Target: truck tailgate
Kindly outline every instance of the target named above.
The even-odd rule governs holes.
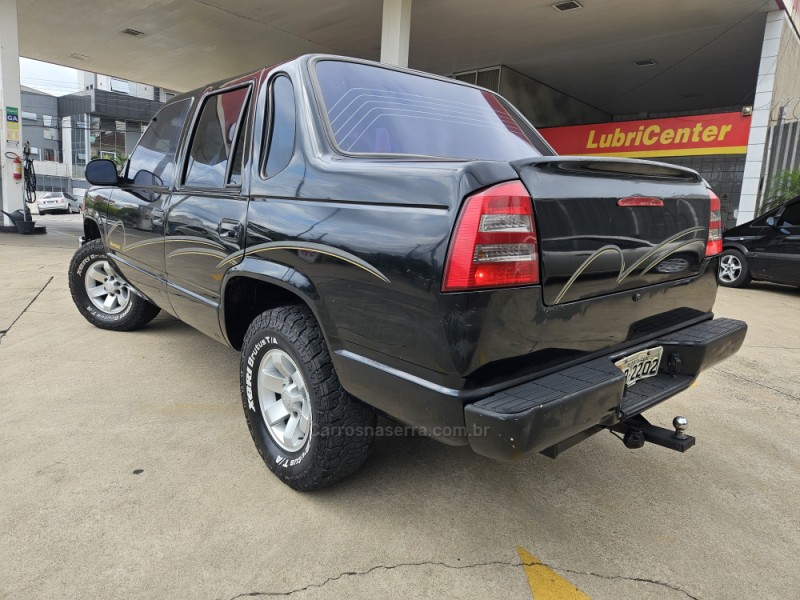
[[[694,171],[659,163],[634,160],[575,157],[542,157],[513,163],[533,200],[540,255],[541,278],[545,305],[559,304],[698,275],[704,257],[710,219],[710,203],[709,192],[703,181]]]

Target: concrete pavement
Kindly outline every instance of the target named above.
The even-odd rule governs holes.
[[[80,230],[78,216],[52,216],[45,236],[0,235],[0,332],[0,421],[0,598],[233,598],[245,595],[303,598],[532,598],[516,547],[523,547],[592,598],[800,598],[796,561],[800,538],[800,290],[756,283],[746,290],[720,290],[716,314],[748,320],[751,331],[740,354],[704,375],[697,386],[647,413],[655,422],[667,426],[675,414],[686,415],[699,444],[684,455],[651,446],[632,452],[609,434],[600,434],[553,460],[538,455],[507,465],[418,437],[380,439],[368,464],[353,477],[319,493],[299,494],[282,485],[263,465],[248,434],[239,399],[237,354],[166,315],[133,334],[102,331],[86,323],[71,303],[65,273]]]

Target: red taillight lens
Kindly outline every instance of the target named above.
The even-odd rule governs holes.
[[[539,283],[539,269],[534,218],[531,198],[520,180],[499,184],[468,197],[456,224],[454,235],[447,258],[442,289],[443,292],[484,288],[518,286]]]
[[[706,247],[705,256],[710,257],[720,254],[723,246],[722,235],[721,210],[721,203],[719,198],[713,191],[709,190],[710,204],[710,218],[709,229]]]

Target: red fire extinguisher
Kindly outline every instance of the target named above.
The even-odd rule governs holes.
[[[22,180],[22,162],[18,156],[13,159],[13,180]]]

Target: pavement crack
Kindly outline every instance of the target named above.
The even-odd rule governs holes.
[[[243,593],[232,597],[230,600],[236,600],[240,598],[264,596],[271,597],[289,596],[309,590],[309,589],[320,588],[330,583],[346,577],[366,576],[376,571],[383,570],[392,570],[400,568],[427,566],[437,566],[449,569],[466,569],[484,566],[522,566],[524,563],[519,562],[511,563],[504,561],[491,561],[476,563],[472,563],[461,565],[454,565],[440,561],[420,561],[418,562],[410,562],[398,563],[390,565],[376,565],[364,570],[358,571],[345,571],[319,582],[309,584],[303,587],[284,592],[253,592]]]
[[[800,397],[794,395],[790,393],[768,385],[751,378],[719,368],[716,368],[715,370],[730,376],[753,384],[775,392],[793,399],[796,400],[800,400]]]
[[[618,575],[609,575],[588,571],[579,571],[567,569],[561,569],[552,567],[554,570],[577,575],[582,575],[595,577],[607,580],[618,580],[645,583],[667,588],[683,594],[692,600],[699,600],[699,598],[691,594],[683,588],[673,584],[659,580],[640,577],[634,577]]]
[[[38,292],[34,296],[30,301],[23,309],[20,313],[11,323],[6,330],[0,330],[0,341],[2,341],[2,338],[8,334],[16,323],[28,310],[52,281],[54,276],[51,276]]]
[[[594,577],[607,580],[616,580],[650,584],[666,588],[681,593],[691,600],[700,599],[679,586],[664,581],[641,577],[635,577],[620,575],[609,575],[588,571],[581,571],[562,568],[542,562],[533,561],[529,562],[492,560],[492,561],[469,563],[461,565],[438,561],[405,562],[388,565],[376,565],[363,570],[357,570],[344,571],[319,582],[314,582],[301,587],[282,592],[274,591],[256,591],[241,593],[230,598],[229,600],[238,600],[242,598],[257,597],[287,597],[313,589],[317,589],[344,578],[366,576],[378,571],[387,571],[402,568],[410,568],[426,566],[431,566],[454,570],[469,569],[490,566],[510,567],[515,568],[523,567],[540,566],[565,573]]]
[[[798,350],[800,350],[800,347],[785,346],[763,345],[749,345],[745,347],[748,348],[772,349]]]

